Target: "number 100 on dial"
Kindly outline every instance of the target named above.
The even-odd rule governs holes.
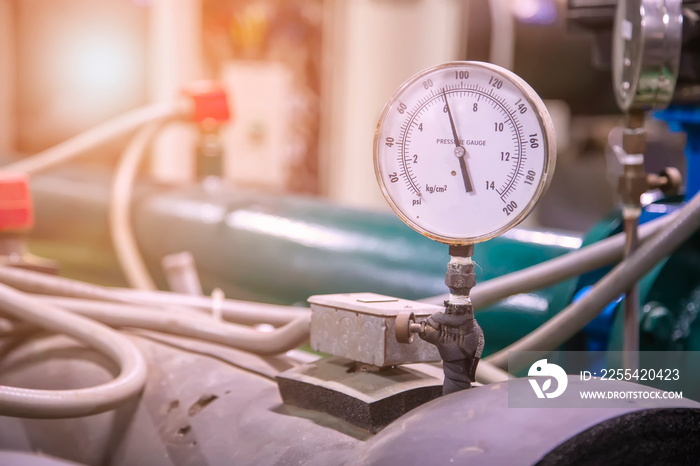
[[[430,238],[448,244],[470,244],[486,240],[501,234],[516,225],[526,217],[550,182],[555,163],[555,145],[553,125],[546,107],[532,88],[515,74],[495,65],[477,62],[450,62],[421,72],[404,83],[385,106],[375,134],[374,158],[376,175],[385,198],[399,217],[412,228]]]

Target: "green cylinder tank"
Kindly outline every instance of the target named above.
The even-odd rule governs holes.
[[[410,299],[418,299],[447,292],[443,282],[449,249],[414,232],[392,214],[344,208],[313,198],[279,196],[236,190],[217,183],[212,186],[171,187],[152,185],[140,185],[133,208],[133,222],[138,243],[151,271],[161,283],[160,262],[165,255],[185,251],[193,253],[205,291],[220,287],[228,297],[276,303],[301,304],[312,294],[370,291]],[[87,280],[117,285],[124,284],[110,242],[107,217],[109,182],[105,175],[69,172],[58,175],[38,177],[31,183],[35,197],[37,224],[32,236],[33,252],[60,260],[64,274]],[[580,245],[579,238],[554,233],[517,230],[476,246],[474,259],[477,265],[477,280],[483,281],[551,259]],[[512,297],[480,314],[479,320],[487,336],[487,351],[504,346],[541,324],[569,302],[575,284],[567,282],[548,289]]]

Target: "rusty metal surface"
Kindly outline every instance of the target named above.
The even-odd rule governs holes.
[[[325,415],[313,413],[291,414],[284,408],[274,379],[256,374],[259,363],[249,371],[240,368],[251,362],[246,360],[236,366],[222,358],[232,361],[237,357],[231,352],[210,356],[201,354],[211,349],[205,346],[198,355],[192,346],[186,351],[161,343],[134,337],[149,362],[149,380],[141,399],[114,411],[83,418],[59,420],[28,420],[0,417],[0,450],[41,451],[52,456],[91,465],[158,465],[279,464],[341,464],[348,461],[358,443],[358,429],[336,421]],[[64,337],[52,337],[3,348],[3,365],[0,369],[0,383],[18,386],[48,388],[68,388],[102,383],[109,379],[114,368],[100,356]]]

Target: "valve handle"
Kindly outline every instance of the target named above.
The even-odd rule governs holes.
[[[399,343],[405,343],[407,344],[413,342],[414,335],[411,331],[411,324],[415,324],[415,317],[413,312],[403,311],[397,314],[395,322],[395,332],[396,338]]]

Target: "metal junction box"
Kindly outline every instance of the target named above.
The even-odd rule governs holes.
[[[437,312],[443,312],[443,307],[370,293],[319,295],[308,298],[312,313],[310,343],[314,350],[381,367],[412,363],[440,361],[440,357],[436,347],[416,337],[410,344],[399,343],[395,336],[395,317],[402,311],[413,312],[417,323]]]

